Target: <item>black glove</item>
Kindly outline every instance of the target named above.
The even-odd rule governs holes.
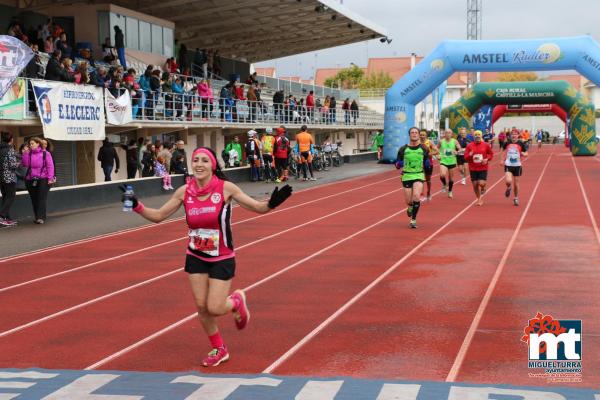
[[[293,190],[291,186],[287,184],[280,189],[277,186],[274,190],[268,203],[268,207],[272,210],[281,204],[288,198],[292,195],[292,190]]]
[[[136,208],[137,207],[139,203],[135,193],[134,192],[130,197],[132,201],[132,208]],[[122,185],[118,187],[123,193],[121,198],[121,202],[124,202],[126,198],[125,194],[126,190],[127,189],[125,184]]]

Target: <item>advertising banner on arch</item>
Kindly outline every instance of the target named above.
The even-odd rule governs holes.
[[[77,85],[68,83],[32,80],[39,117],[43,126],[44,137],[52,139],[68,141],[89,140],[103,140],[105,136],[104,100],[102,94],[102,88],[88,85]]]

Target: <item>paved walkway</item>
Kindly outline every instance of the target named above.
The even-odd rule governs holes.
[[[120,192],[115,195],[115,202],[105,206],[57,214],[50,214],[44,225],[35,225],[31,219],[20,220],[18,227],[0,228],[0,239],[3,243],[0,247],[0,258],[90,237],[148,224],[148,222],[134,214],[121,213]],[[341,167],[322,172],[316,172],[317,182],[291,181],[291,185],[297,190],[362,175],[375,173],[389,170],[391,166],[378,164],[374,162],[365,162],[354,164],[346,164]],[[276,184],[270,183],[258,183],[244,182],[238,184],[246,193],[255,198],[263,198],[269,196]],[[143,199],[145,205],[152,207],[157,207],[161,205],[169,198],[170,194]],[[183,216],[183,207],[171,217],[174,218]],[[182,223],[182,233],[186,229]]]

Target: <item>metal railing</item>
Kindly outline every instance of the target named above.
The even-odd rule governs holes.
[[[362,97],[377,98],[385,97],[385,95],[388,89],[386,88],[372,88],[370,89],[360,89],[359,91],[359,95],[362,99]]]
[[[203,124],[255,124],[261,127],[267,124],[274,124],[322,126],[379,129],[383,128],[383,115],[373,111],[364,109],[354,110],[331,109],[281,104],[264,101],[253,101],[228,98],[212,98],[200,97],[195,90],[184,93],[177,93],[157,91],[144,91],[139,89],[132,98],[132,112],[135,123],[144,122],[160,123]],[[27,82],[30,90],[26,91],[27,118],[38,119],[36,102],[32,98],[31,83]],[[128,89],[116,89],[118,96]]]

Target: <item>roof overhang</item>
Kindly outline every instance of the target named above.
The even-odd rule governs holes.
[[[348,9],[334,0],[145,0],[31,0],[29,7],[20,2],[23,9],[35,9],[50,5],[61,5],[81,3],[109,3],[174,22],[176,37],[190,49],[200,48],[218,49],[221,56],[248,62],[257,62],[277,58],[379,38],[385,38],[389,35],[384,29]]]

